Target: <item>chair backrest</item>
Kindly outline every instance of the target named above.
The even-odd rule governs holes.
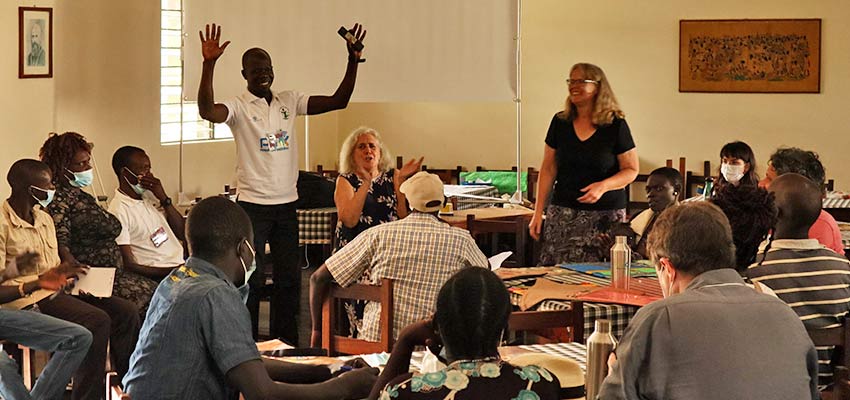
[[[508,330],[514,332],[558,328],[569,328],[573,342],[583,343],[584,339],[584,326],[583,303],[580,301],[570,301],[570,309],[566,310],[544,311],[516,311],[511,313],[508,323]]]
[[[530,202],[534,204],[536,200],[536,194],[537,184],[539,177],[539,171],[532,167],[528,167],[527,175],[528,183],[527,197]]]
[[[120,386],[120,382],[117,381],[117,372],[106,372],[106,400],[131,400],[130,395],[124,392]]]
[[[339,354],[364,354],[390,352],[394,343],[393,336],[393,281],[389,279],[383,279],[380,286],[355,284],[346,288],[333,284],[323,303],[322,318],[322,344],[331,356]],[[337,334],[338,318],[345,318],[345,309],[341,304],[341,300],[363,300],[380,302],[381,306],[380,323],[380,333],[381,337],[379,342],[371,342]]]
[[[834,400],[850,400],[850,374],[847,367],[839,366],[834,368],[833,378],[834,382],[831,399]]]
[[[518,167],[516,166],[512,166],[510,170],[489,169],[479,165],[480,166],[476,166],[476,170],[477,172],[486,171],[509,172],[514,172],[518,171]]]
[[[331,178],[335,178],[340,175],[338,170],[332,170],[324,169],[322,165],[321,164],[317,164],[317,173],[322,176],[326,176]]]
[[[459,165],[452,169],[440,169],[430,168],[426,165],[422,165],[420,170],[437,175],[441,180],[445,184],[460,184],[460,173],[464,171],[463,167]]]
[[[649,178],[649,174],[639,174],[634,181],[627,186],[625,191],[627,203],[626,212],[628,216],[633,217],[645,209],[649,208],[648,201],[638,201],[632,200],[637,197],[631,193],[634,190],[645,185]]]
[[[481,238],[488,239],[491,252],[490,256],[500,253],[498,235],[500,233],[513,233],[515,236],[515,240],[511,250],[514,254],[512,256],[513,260],[509,259],[504,262],[502,266],[511,267],[515,267],[528,266],[530,261],[527,258],[528,229],[527,227],[528,223],[526,219],[522,218],[517,218],[512,221],[484,220],[476,220],[474,214],[468,214],[466,227],[478,244]]]
[[[841,366],[846,368],[850,368],[850,341],[850,318],[845,318],[842,326],[833,328],[823,329],[806,329],[815,346],[835,346],[833,357],[836,366]]]
[[[704,183],[706,178],[712,176],[710,168],[710,161],[704,161],[702,175],[698,175],[691,171],[687,171],[683,176],[684,180],[683,185],[683,192],[680,198],[681,199],[689,198],[697,195],[696,188]]]

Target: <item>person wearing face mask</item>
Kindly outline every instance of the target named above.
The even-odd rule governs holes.
[[[592,64],[580,63],[572,66],[567,83],[569,91],[564,110],[559,112],[552,118],[545,141],[543,158],[538,181],[537,200],[533,217],[529,225],[529,233],[536,241],[543,237],[539,264],[552,265],[567,262],[601,261],[600,253],[604,253],[595,238],[609,231],[610,227],[625,221],[627,200],[624,188],[638,176],[639,160],[631,132],[609,82],[601,68]],[[543,223],[544,210],[546,217],[545,227]],[[551,195],[551,204],[547,204]]]
[[[170,273],[172,269],[184,264],[184,248],[181,242],[185,242],[184,231],[184,219],[166,193],[160,180],[151,173],[151,162],[144,150],[131,146],[123,146],[115,152],[112,159],[112,166],[118,180],[119,185],[109,206],[109,212],[117,217],[121,223],[122,229],[116,240],[121,252],[124,264],[124,268],[154,280],[158,282]]]
[[[755,156],[750,146],[743,142],[739,141],[735,141],[726,144],[721,148],[720,155],[721,164],[719,170],[718,178],[715,188],[718,189],[726,185],[741,186],[739,185],[753,186],[757,185],[759,181],[759,177],[756,171],[756,163]]]
[[[92,296],[72,296],[61,292],[55,295],[39,291],[17,301],[20,308],[36,304],[43,314],[81,325],[92,333],[92,343],[84,360],[74,376],[72,399],[100,399],[103,394],[107,348],[111,357],[111,366],[121,377],[127,370],[129,360],[139,332],[140,318],[136,306],[131,302],[116,296],[105,298],[96,298]],[[7,178],[12,190],[11,195],[3,205],[0,220],[0,267],[5,275],[10,278],[12,260],[19,261],[24,254],[33,253],[38,254],[31,268],[15,267],[24,279],[28,277],[34,278],[57,266],[58,272],[68,275],[75,275],[82,269],[78,263],[60,262],[59,248],[53,219],[42,208],[51,206],[56,188],[49,166],[37,160],[25,159],[16,162],[10,167]]]
[[[152,301],[149,317],[144,324],[141,336],[131,360],[130,371],[124,380],[125,391],[135,399],[223,400],[236,398],[239,392],[246,400],[265,399],[358,399],[366,396],[376,379],[377,369],[365,368],[342,374],[339,378],[329,380],[330,372],[326,366],[294,365],[262,359],[252,338],[250,317],[245,307],[251,274],[256,270],[256,252],[252,245],[253,233],[249,217],[239,206],[222,197],[212,197],[202,201],[192,208],[188,218],[187,229],[190,257],[184,265],[175,269],[163,280]],[[309,385],[290,385],[280,381],[301,383],[322,382]],[[269,368],[275,371],[275,382],[269,374]]]
[[[53,217],[61,260],[73,264],[81,264],[98,267],[117,268],[113,288],[113,295],[133,302],[139,310],[140,318],[144,319],[149,301],[156,287],[157,282],[128,269],[124,262],[116,239],[122,231],[121,223],[115,216],[99,205],[95,197],[85,191],[93,182],[93,172],[91,152],[93,146],[81,135],[73,131],[60,134],[52,133],[44,143],[39,152],[40,159],[50,167],[56,191],[55,198],[45,210]]]
[[[738,272],[734,270],[735,256],[731,232],[727,219],[718,207],[708,202],[693,202],[673,206],[660,215],[648,240],[651,257],[656,269],[664,298],[640,308],[629,324],[616,350],[610,373],[604,381],[598,398],[603,400],[650,398],[674,400],[731,399],[818,399],[817,376],[817,354],[807,332],[794,311],[778,298],[759,293],[746,285]]]
[[[344,246],[362,232],[371,227],[407,216],[407,206],[404,195],[399,190],[400,185],[409,177],[420,170],[423,158],[411,160],[400,169],[391,168],[391,157],[378,132],[372,128],[360,127],[353,131],[343,142],[339,155],[340,175],[337,179],[334,199],[338,212],[340,222],[336,229],[337,241],[336,250]]]

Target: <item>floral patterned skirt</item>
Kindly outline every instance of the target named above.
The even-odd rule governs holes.
[[[550,204],[546,209],[546,217],[544,225],[542,247],[539,261],[539,265],[553,265],[572,262],[597,262],[607,258],[610,249],[602,247],[597,237],[601,233],[608,233],[615,223],[626,222],[626,209],[602,210],[597,211],[579,210]]]
[[[142,322],[144,321],[152,296],[159,283],[151,279],[129,271],[127,271],[122,268],[117,268],[116,273],[115,282],[113,288],[113,295],[129,301],[133,303],[138,307]]]

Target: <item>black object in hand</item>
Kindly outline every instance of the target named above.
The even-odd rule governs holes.
[[[364,46],[362,42],[357,39],[354,34],[349,31],[343,26],[338,30],[338,34],[351,44],[353,48],[357,51],[362,51]]]

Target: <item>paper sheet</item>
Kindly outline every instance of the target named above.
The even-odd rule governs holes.
[[[115,268],[107,267],[90,267],[86,276],[81,274],[72,291],[71,295],[77,295],[82,291],[96,297],[107,298],[112,296],[115,273]]]
[[[513,254],[511,250],[494,255],[488,259],[492,271],[498,270],[506,259],[508,258]]]

